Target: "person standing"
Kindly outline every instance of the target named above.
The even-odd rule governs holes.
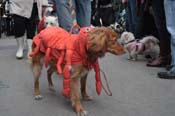
[[[140,28],[141,28],[142,19],[143,15],[143,11],[144,1],[142,0],[122,0],[122,3],[126,5],[126,30],[133,33],[136,38],[139,39],[142,37],[142,33]]]
[[[25,32],[26,32],[28,48],[28,52],[32,51],[31,50],[31,48],[32,40],[36,32],[36,26],[37,28],[36,20],[37,18],[41,19],[42,17],[42,6],[48,4],[48,1],[46,0],[11,0],[10,3],[10,12],[13,16],[14,20],[14,24],[15,34],[14,34],[16,39],[18,48],[16,54],[16,58],[19,59],[23,58],[24,42],[24,38]]]
[[[170,65],[171,61],[171,57],[170,40],[170,34],[169,34],[167,29],[166,26],[166,22],[164,6],[164,0],[150,0],[150,4],[152,7],[154,20],[157,28],[159,41],[160,41],[160,53],[158,58],[147,64],[147,66],[152,67],[165,67],[169,65]]]
[[[171,43],[170,41],[171,47],[171,67],[169,71],[165,72],[158,72],[158,76],[159,78],[170,79],[175,79],[175,27],[174,18],[173,18],[175,15],[175,0],[164,0],[164,5],[166,20],[166,25],[167,29],[170,34],[171,38]]]
[[[58,16],[59,26],[63,28],[68,31],[70,31],[72,26],[77,23],[80,27],[90,26],[91,24],[91,0],[55,0],[57,13]]]

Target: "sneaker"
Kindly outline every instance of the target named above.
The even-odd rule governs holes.
[[[159,78],[166,79],[175,79],[175,73],[167,72],[158,72],[157,75]]]

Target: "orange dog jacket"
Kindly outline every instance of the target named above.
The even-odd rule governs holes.
[[[32,57],[36,55],[39,51],[45,53],[45,65],[47,68],[49,60],[50,61],[57,61],[57,72],[64,75],[63,84],[63,88],[62,92],[63,96],[68,97],[70,97],[70,80],[71,66],[77,64],[82,64],[87,66],[89,70],[93,68],[95,72],[96,86],[96,90],[98,95],[100,95],[102,88],[99,69],[98,58],[94,64],[92,64],[87,60],[86,56],[88,48],[87,41],[88,43],[88,32],[94,28],[90,27],[87,27],[81,28],[79,33],[77,34],[71,34],[59,27],[55,26],[56,27],[49,27],[43,30],[38,34],[34,37],[32,46],[36,46],[33,51],[30,55]],[[63,72],[62,71],[61,65],[63,64],[64,61],[65,66]]]

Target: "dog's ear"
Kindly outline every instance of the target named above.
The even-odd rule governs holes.
[[[99,34],[98,36],[100,37],[95,37],[90,39],[88,42],[88,49],[92,50],[90,51],[98,52],[104,49],[105,49],[106,45],[106,39],[103,37],[101,35],[101,38]]]
[[[107,46],[106,49],[107,47],[107,52],[109,52],[116,55],[124,53],[124,49],[123,48],[119,43],[117,40],[119,38],[119,34],[108,28],[104,28],[105,32],[105,33],[107,36],[106,35],[107,39],[106,37],[107,43],[106,42]]]
[[[124,51],[122,47],[118,42],[117,40],[118,36],[114,31],[108,28],[104,27],[96,27],[96,28],[89,32],[89,38],[88,45],[89,49],[98,54],[99,52],[101,57],[103,53],[103,55],[107,52],[109,52],[117,55],[118,54],[122,54]]]
[[[97,53],[98,52],[104,51],[105,52],[107,45],[107,39],[106,39],[108,35],[104,32],[106,31],[103,31],[100,27],[99,29],[98,27],[94,29],[89,32],[88,47],[89,50]]]
[[[55,26],[59,26],[58,19],[57,15],[56,17],[55,15]]]

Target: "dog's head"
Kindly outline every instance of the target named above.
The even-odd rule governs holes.
[[[128,44],[130,42],[135,40],[135,38],[133,34],[134,33],[128,32],[123,32],[121,35],[120,40],[121,38],[121,43],[124,45]]]
[[[54,16],[45,16],[44,19],[44,27],[46,28],[47,27],[54,26],[58,26],[59,25],[58,22],[58,17]]]
[[[115,31],[116,33],[120,33],[121,34],[124,30],[124,29],[118,22],[114,22],[116,23],[110,25],[109,27]]]
[[[124,50],[122,46],[118,43],[117,39],[118,37],[116,33],[110,29],[106,27],[97,27],[93,29],[89,32],[88,47],[88,51],[90,51],[91,52],[99,57],[103,57],[107,51],[108,52],[109,52],[116,55],[119,55],[124,53]]]
[[[58,26],[59,25],[58,22],[58,18],[56,14],[56,12],[53,7],[49,6],[51,7],[47,7],[45,10],[44,15],[44,27],[46,28],[47,27],[54,26]]]

